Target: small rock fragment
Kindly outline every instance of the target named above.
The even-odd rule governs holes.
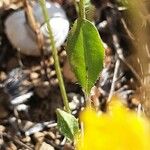
[[[38,78],[39,76],[39,74],[35,72],[33,72],[30,74],[30,78],[33,80]]]
[[[34,124],[33,122],[29,121],[25,121],[24,123],[23,121],[22,129],[25,131],[32,127]]]
[[[53,139],[56,139],[56,137],[54,133],[53,132],[49,132],[46,134],[47,138],[55,140]]]
[[[38,132],[34,134],[33,137],[35,141],[35,142],[39,142],[42,143],[44,139],[44,135],[45,136],[42,132]]]
[[[51,145],[44,142],[43,142],[39,148],[38,150],[54,150],[54,146],[53,148]]]
[[[22,142],[27,143],[29,143],[31,140],[30,136],[26,136],[26,137],[22,139]]]
[[[8,148],[7,146],[6,150],[17,150],[17,149],[16,145],[12,142],[10,142]]]
[[[3,81],[7,78],[6,73],[4,72],[0,72],[0,80]]]
[[[56,139],[55,142],[56,145],[60,145],[60,140],[58,139]]]
[[[2,125],[0,125],[0,134],[4,132],[5,131],[5,127]]]

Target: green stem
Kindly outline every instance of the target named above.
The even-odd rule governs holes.
[[[80,19],[85,19],[86,18],[85,15],[85,1],[84,0],[80,0],[79,5],[79,15]]]
[[[76,11],[78,16],[79,16],[79,8],[78,4],[76,0],[73,0]]]
[[[91,99],[89,97],[89,93],[88,95],[86,91],[85,94],[86,107],[91,107]]]
[[[59,83],[59,85],[61,93],[63,99],[64,107],[65,105],[65,110],[68,112],[70,112],[69,103],[67,97],[66,91],[65,88],[64,83],[61,72],[60,67],[59,61],[57,53],[57,48],[56,48],[54,39],[51,27],[49,21],[50,20],[49,17],[48,12],[46,6],[45,0],[39,0],[43,13],[44,18],[47,25],[49,36],[51,43],[52,54],[54,59],[54,63],[57,76]]]

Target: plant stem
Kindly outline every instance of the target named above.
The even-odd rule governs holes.
[[[84,0],[80,0],[79,5],[79,18],[81,19],[85,19],[86,18],[85,15],[85,1]]]
[[[78,17],[79,17],[79,8],[78,4],[76,0],[73,0],[74,4]]]
[[[89,96],[89,93],[88,95],[86,91],[85,94],[86,107],[91,107],[91,100]]]
[[[54,63],[57,76],[59,83],[59,85],[61,93],[63,99],[64,107],[65,105],[65,110],[70,113],[69,103],[68,100],[65,88],[64,83],[61,72],[60,67],[58,56],[57,52],[57,48],[56,48],[54,39],[50,23],[49,22],[50,19],[48,13],[46,6],[45,0],[39,0],[43,13],[44,18],[47,25],[47,29],[48,29],[49,36],[51,43],[52,54],[54,59]]]

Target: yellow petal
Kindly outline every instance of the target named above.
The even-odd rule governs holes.
[[[148,121],[144,118],[138,116],[133,112],[124,107],[119,101],[113,101],[110,105],[109,110],[107,113],[99,115],[93,110],[89,108],[86,109],[81,113],[80,118],[84,125],[84,135],[81,139],[80,137],[78,144],[77,142],[76,149],[79,150],[150,150],[150,129]]]

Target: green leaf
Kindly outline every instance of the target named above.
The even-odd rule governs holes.
[[[89,7],[91,5],[91,1],[89,0],[85,0],[85,8]]]
[[[68,37],[66,51],[67,49],[68,58],[76,77],[77,78],[79,83],[87,94],[89,94],[91,89],[95,83],[103,66],[104,52],[102,41],[96,28],[92,23],[87,20],[85,20],[77,19],[72,28]]]
[[[68,138],[68,139],[73,140],[77,133],[79,133],[79,125],[77,119],[72,115],[71,114],[64,111],[60,109],[58,109],[56,110],[57,118],[57,125],[61,133]]]

